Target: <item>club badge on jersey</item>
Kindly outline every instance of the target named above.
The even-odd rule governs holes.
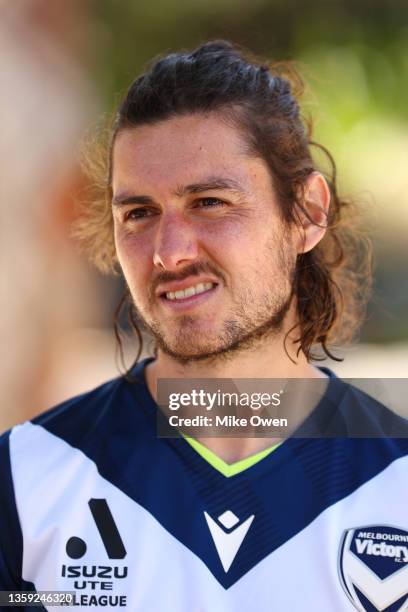
[[[347,595],[357,610],[361,612],[408,612],[408,531],[395,526],[381,525],[370,525],[346,530],[343,535],[339,553],[339,568],[340,580]]]

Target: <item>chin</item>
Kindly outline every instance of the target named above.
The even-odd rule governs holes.
[[[158,345],[163,351],[172,356],[185,360],[195,360],[204,359],[210,355],[218,353],[223,348],[214,343],[208,343],[210,342],[201,343],[196,341],[186,343],[182,342],[178,342],[168,343],[158,340]]]
[[[156,335],[156,341],[159,349],[164,353],[176,360],[182,363],[197,361],[202,361],[220,354],[225,350],[220,344],[218,336],[213,335],[213,341],[210,340],[210,335],[208,330],[199,330],[185,334],[179,330],[177,334],[172,335],[170,340],[166,336]]]
[[[169,347],[163,348],[162,346],[161,350],[175,361],[182,365],[203,362],[210,362],[213,360],[219,360],[221,354],[224,354],[217,351],[202,351],[193,353],[187,352],[179,352],[178,350],[172,351]]]

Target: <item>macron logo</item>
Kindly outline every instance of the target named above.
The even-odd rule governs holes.
[[[204,514],[206,520],[225,573],[228,572],[250,527],[255,515],[252,515],[242,523],[237,526],[239,519],[232,511],[228,510],[217,517],[218,523],[205,511]]]

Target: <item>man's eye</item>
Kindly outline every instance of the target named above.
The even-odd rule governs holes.
[[[154,214],[153,211],[147,208],[135,208],[125,213],[125,217],[124,215],[125,220],[129,220],[142,219],[152,216]]]
[[[225,205],[225,202],[217,198],[209,197],[205,198],[202,198],[198,200],[198,206],[202,208],[213,208],[220,207]]]

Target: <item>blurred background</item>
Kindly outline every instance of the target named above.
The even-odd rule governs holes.
[[[80,141],[86,131],[104,115],[110,115],[121,94],[150,58],[160,53],[192,47],[210,38],[227,38],[273,60],[296,60],[309,87],[304,99],[305,114],[314,116],[315,138],[330,149],[337,163],[340,192],[360,198],[375,247],[375,288],[359,341],[353,347],[341,348],[344,363],[326,363],[343,377],[407,377],[408,365],[408,26],[407,0],[271,0],[197,0],[185,4],[174,0],[15,0],[0,0],[0,52],[2,137],[0,141],[1,333],[1,381],[0,431],[117,374],[112,318],[122,290],[120,280],[101,276],[78,255],[70,236],[70,225],[75,216],[75,193],[85,185],[78,162]]]

